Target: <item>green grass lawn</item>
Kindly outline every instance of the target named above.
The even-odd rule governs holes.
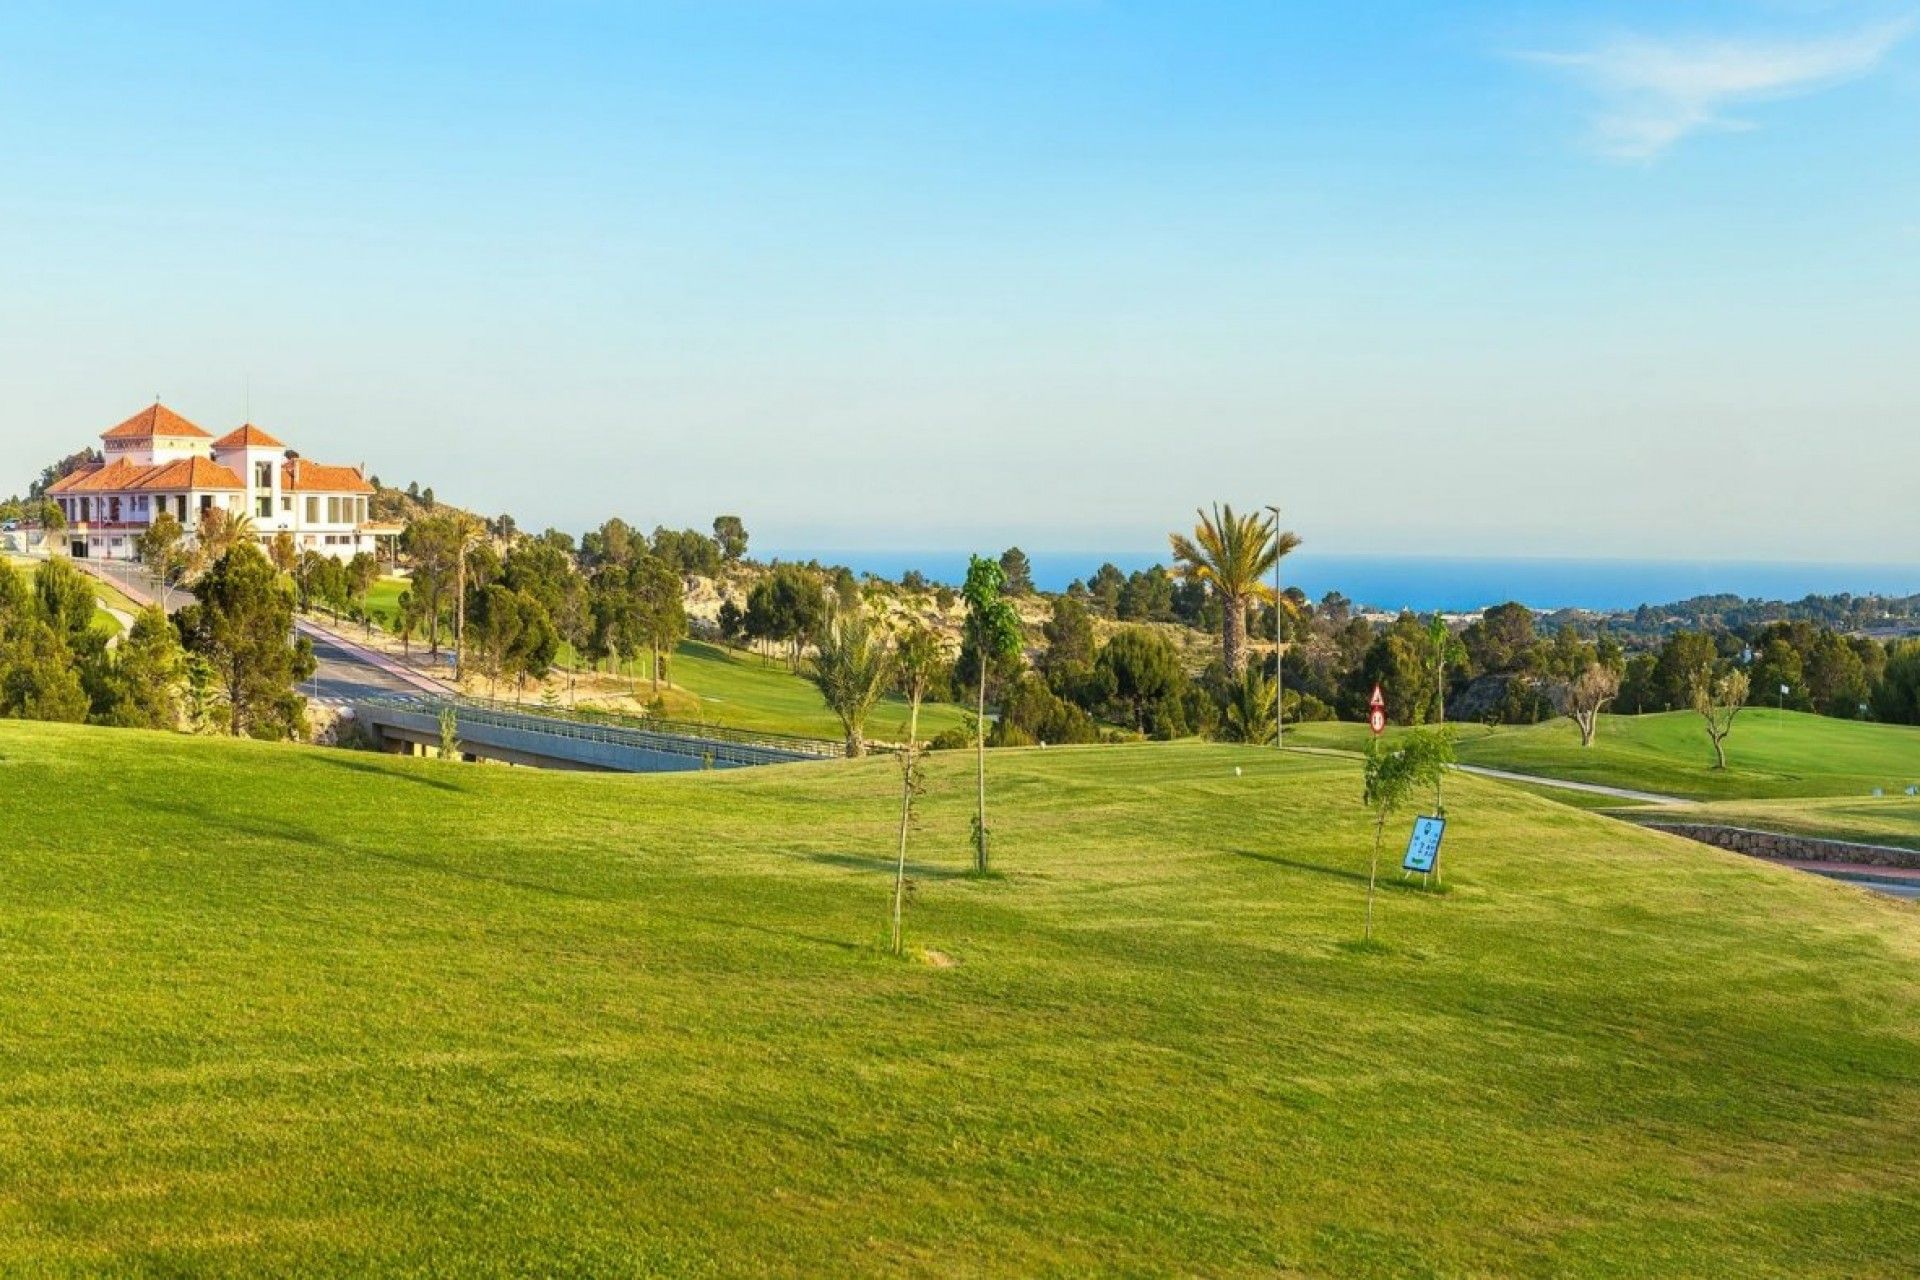
[[[1184,744],[995,753],[991,761],[997,877],[966,876],[970,760],[934,757],[913,857],[909,941],[952,958],[953,968],[892,960],[881,952],[897,774],[888,760],[656,777],[562,775],[119,731],[0,723],[0,757],[0,1272],[244,1275],[341,1272],[920,1274],[1170,1273],[1907,1275],[1920,1242],[1920,910],[1861,891],[1591,816],[1476,778],[1452,783],[1445,894],[1386,879],[1378,911],[1383,947],[1359,948],[1368,831],[1352,760]]]
[[[785,662],[698,641],[684,641],[668,666],[673,681],[698,697],[701,717],[742,728],[837,739],[843,734],[838,718],[828,709],[816,686],[804,676],[795,674]],[[889,741],[904,739],[909,708],[903,699],[889,696],[875,708],[865,727],[868,738]],[[969,721],[964,709],[952,704],[923,702],[918,732],[923,740]]]
[[[114,609],[135,617],[145,608],[113,586],[97,579],[91,579],[92,585],[100,607],[93,618],[93,628],[102,635],[111,638],[120,635],[123,629],[121,622],[108,609]]]
[[[1893,792],[1920,781],[1920,728],[1848,721],[1754,707],[1740,715],[1728,743],[1729,769],[1717,772],[1700,717],[1690,711],[1638,716],[1603,716],[1595,746],[1582,750],[1575,727],[1565,719],[1524,727],[1460,726],[1459,757],[1464,763],[1705,800],[1802,796],[1869,795],[1876,786]],[[1294,740],[1301,744],[1360,749],[1368,733],[1361,724],[1314,724],[1298,726]]]
[[[410,580],[397,577],[382,577],[377,579],[369,590],[366,603],[369,613],[378,614],[390,621],[397,616],[400,595],[411,588]]]

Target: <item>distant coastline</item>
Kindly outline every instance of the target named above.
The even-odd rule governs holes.
[[[1616,611],[1717,593],[1751,599],[1798,600],[1810,594],[1909,595],[1920,593],[1920,563],[1460,557],[1313,554],[1304,550],[1287,559],[1282,580],[1316,600],[1329,591],[1340,591],[1358,604],[1385,610],[1468,612],[1513,599],[1542,610],[1566,608]],[[911,569],[934,581],[955,584],[964,576],[967,552],[947,550],[755,549],[756,555],[802,561],[814,559],[895,580]],[[1168,560],[1164,553],[1045,552],[1029,550],[1036,585],[1047,591],[1063,591],[1074,578],[1086,579],[1106,560],[1129,572]]]

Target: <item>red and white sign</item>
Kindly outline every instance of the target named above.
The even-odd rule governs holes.
[[[1372,733],[1377,736],[1383,734],[1387,726],[1387,714],[1386,703],[1381,687],[1377,683],[1372,690],[1369,707],[1368,725]]]

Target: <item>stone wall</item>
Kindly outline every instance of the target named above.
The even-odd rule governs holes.
[[[1887,846],[1855,843],[1720,825],[1642,820],[1641,825],[1740,853],[1770,859],[1837,862],[1865,865],[1920,869],[1920,851]]]

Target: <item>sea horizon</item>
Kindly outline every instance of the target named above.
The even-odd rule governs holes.
[[[1920,593],[1920,562],[1856,562],[1707,559],[1454,556],[1312,553],[1302,551],[1285,559],[1282,584],[1299,588],[1315,601],[1334,590],[1373,610],[1467,613],[1512,600],[1546,611],[1570,608],[1612,612],[1721,593],[1748,599],[1795,601],[1810,595],[1836,594],[1906,596]],[[768,559],[840,565],[895,581],[915,569],[934,582],[956,586],[964,578],[969,552],[947,549],[784,548],[763,553]],[[1034,583],[1042,591],[1063,592],[1074,579],[1087,580],[1106,561],[1129,573],[1169,560],[1164,552],[1029,551]]]

